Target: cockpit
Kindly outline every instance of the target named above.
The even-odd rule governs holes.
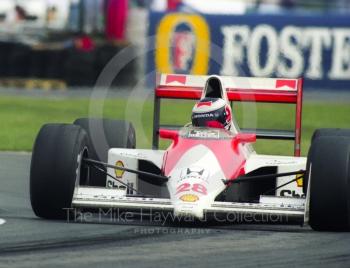
[[[232,139],[236,134],[230,131],[223,129],[212,128],[200,127],[195,127],[190,126],[186,127],[183,127],[179,132],[179,136],[186,139],[196,139],[217,140]]]

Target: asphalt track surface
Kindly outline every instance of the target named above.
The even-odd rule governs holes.
[[[185,227],[171,226],[138,219],[110,219],[99,222],[97,216],[93,219],[87,218],[84,222],[68,223],[64,221],[49,221],[36,218],[30,207],[28,180],[30,160],[30,154],[8,153],[1,153],[0,161],[0,267],[148,267],[258,267],[350,267],[350,233],[318,233],[309,228],[291,225],[252,224],[206,225],[200,227],[191,225]]]

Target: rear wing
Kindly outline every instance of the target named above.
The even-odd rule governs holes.
[[[294,104],[296,109],[295,118],[295,126],[294,130],[243,129],[240,129],[244,132],[257,133],[257,138],[266,139],[294,140],[294,156],[300,156],[302,107],[303,79],[258,78],[238,77],[231,77],[225,76],[221,78],[227,93],[228,99],[231,103],[235,101],[244,102],[254,102],[277,103]],[[206,81],[210,76],[162,74],[157,76],[157,85],[155,89],[153,137],[152,145],[153,149],[158,149],[159,143],[159,128],[172,129],[177,129],[182,126],[170,125],[160,125],[161,99],[191,99],[195,100],[200,98]]]

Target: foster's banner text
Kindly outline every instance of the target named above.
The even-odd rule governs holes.
[[[147,65],[147,73],[154,71],[166,73],[214,74],[238,76],[269,77],[281,77],[292,78],[305,77],[305,88],[350,89],[350,16],[334,14],[304,15],[300,14],[268,15],[259,15],[255,14],[234,16],[178,13],[150,13],[149,36],[155,36],[155,40],[149,44],[152,52],[148,54]]]

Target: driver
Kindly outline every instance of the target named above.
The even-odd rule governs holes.
[[[230,130],[232,122],[232,113],[231,108],[226,102],[226,101],[220,98],[212,98],[206,97],[197,102],[194,107],[192,111],[192,125],[196,127],[204,127],[219,128],[223,129]]]

